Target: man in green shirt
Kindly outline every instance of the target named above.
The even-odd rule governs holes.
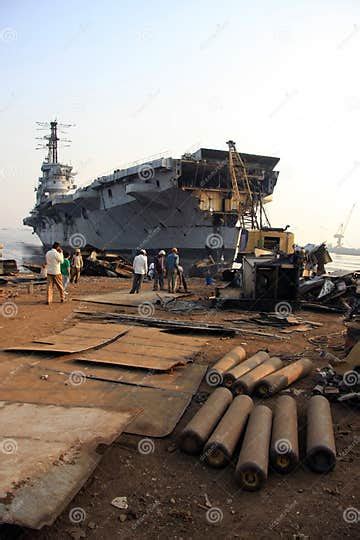
[[[65,293],[66,294],[67,294],[66,289],[69,283],[70,279],[70,254],[66,252],[64,254],[64,260],[60,267],[62,276],[63,286]]]

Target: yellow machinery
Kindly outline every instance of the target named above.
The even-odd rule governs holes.
[[[294,252],[294,234],[283,229],[271,228],[263,207],[263,201],[253,189],[248,177],[245,165],[236,149],[234,141],[230,140],[227,143],[229,147],[229,169],[232,185],[232,201],[235,203],[238,216],[237,227],[239,231],[236,243],[233,262],[236,262],[240,253],[248,254],[253,253],[260,255],[275,251],[290,254]],[[263,227],[263,221],[268,225]],[[239,183],[241,187],[241,192],[239,189]]]

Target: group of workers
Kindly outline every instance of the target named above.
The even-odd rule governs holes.
[[[173,247],[167,256],[165,250],[160,250],[150,265],[148,265],[148,257],[145,249],[140,249],[133,262],[133,283],[129,294],[139,293],[144,279],[147,276],[153,279],[153,291],[165,290],[165,278],[167,278],[168,292],[173,293],[183,290],[187,293],[187,284],[185,279],[183,267],[181,266],[177,248]]]
[[[78,283],[83,265],[83,260],[80,249],[76,249],[72,255],[68,252],[64,252],[58,242],[55,242],[50,250],[45,255],[46,263],[42,268],[43,275],[47,277],[47,304],[52,303],[54,286],[58,289],[60,296],[61,302],[65,302],[65,296],[68,294],[66,290],[70,282],[76,284]]]
[[[150,265],[148,265],[148,258],[145,249],[140,249],[133,262],[133,282],[130,294],[139,293],[143,282],[144,278],[148,277],[153,280],[153,291],[165,290],[165,280],[167,277],[168,292],[172,293],[180,291],[188,292],[183,268],[180,264],[178,250],[174,247],[167,256],[165,250],[160,250]],[[80,249],[76,249],[72,255],[62,249],[59,243],[55,242],[50,250],[45,254],[46,263],[43,267],[43,276],[47,278],[47,304],[52,303],[54,287],[58,289],[60,296],[61,302],[64,302],[67,294],[67,288],[70,283],[78,284],[83,264],[83,260]]]

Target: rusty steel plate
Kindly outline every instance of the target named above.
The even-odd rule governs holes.
[[[137,294],[126,293],[119,291],[114,291],[110,292],[73,298],[74,300],[78,300],[86,302],[106,304],[122,306],[137,307],[143,304],[148,303],[153,305],[165,303],[179,297],[186,296],[186,294],[169,293],[165,292],[144,291]]]
[[[151,370],[134,369],[123,367],[107,365],[101,365],[80,363],[75,360],[64,358],[53,360],[54,359],[43,358],[35,360],[33,356],[29,362],[32,365],[36,364],[39,367],[50,377],[52,372],[60,372],[70,374],[80,370],[87,378],[112,382],[123,383],[140,386],[144,386],[194,394],[196,393],[207,369],[207,366],[192,363],[179,367],[168,372],[155,372]],[[22,357],[26,364],[27,357]],[[0,375],[2,374],[0,361]]]
[[[120,339],[98,350],[87,353],[75,359],[81,362],[118,365],[123,366],[146,369],[151,369],[157,371],[165,371],[186,363],[192,361],[205,344],[204,340],[198,338],[186,337],[183,336],[179,339],[176,335],[165,334],[158,329],[150,328],[132,328],[129,332]]]
[[[0,443],[2,447],[2,457],[0,461],[0,522],[38,529],[46,525],[51,525],[78,492],[100,461],[101,456],[96,450],[99,444],[112,444],[140,411],[127,408],[122,411],[114,411],[97,408],[55,406],[46,404],[10,403],[2,401],[0,405]]]
[[[134,408],[143,410],[142,414],[127,428],[126,432],[155,437],[164,437],[171,433],[180,419],[191,399],[192,393],[113,382],[89,379],[81,369],[74,370],[71,374],[56,372],[50,373],[42,368],[41,363],[31,366],[23,366],[8,376],[4,382],[0,380],[0,394],[2,400],[12,402],[25,402],[30,403],[103,408],[120,411],[130,408]]]
[[[72,327],[57,334],[52,335],[29,342],[22,345],[6,348],[7,351],[51,352],[62,353],[76,353],[101,346],[109,343],[115,340],[129,331],[131,327],[124,325],[111,324],[107,325],[88,323],[80,323]]]

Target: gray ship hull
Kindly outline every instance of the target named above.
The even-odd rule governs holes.
[[[117,170],[111,175],[97,179],[88,186],[72,192],[70,188],[72,181],[67,166],[56,164],[43,164],[44,177],[40,178],[37,196],[38,203],[23,223],[32,227],[46,248],[56,241],[68,248],[84,247],[90,245],[100,249],[115,251],[132,256],[138,248],[144,248],[151,254],[163,249],[167,251],[174,247],[178,248],[184,260],[190,263],[211,253],[218,260],[222,257],[231,260],[237,235],[237,213],[234,209],[231,194],[231,184],[227,167],[227,152],[202,149],[199,154],[180,159],[162,158],[123,170]],[[248,155],[249,171],[261,176],[261,198],[272,194],[278,174],[272,169],[279,159]],[[52,167],[57,168],[52,177]]]

